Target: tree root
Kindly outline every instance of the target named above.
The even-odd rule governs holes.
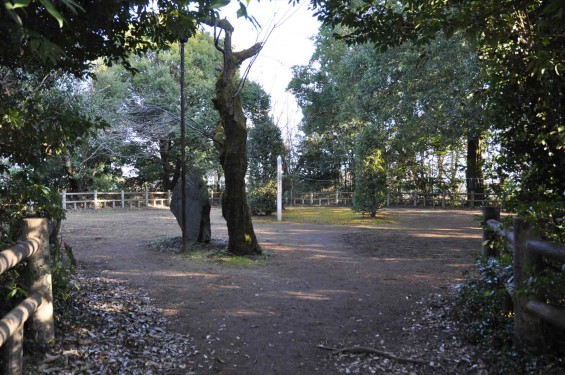
[[[332,351],[331,355],[336,355],[341,353],[362,354],[374,354],[379,356],[388,358],[399,362],[412,363],[417,364],[424,365],[428,364],[428,361],[416,359],[400,357],[390,353],[367,347],[351,347],[341,348],[341,349],[329,347],[322,345],[317,345],[318,348]]]

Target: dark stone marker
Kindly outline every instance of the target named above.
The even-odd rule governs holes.
[[[199,169],[195,167],[190,167],[186,176],[186,203],[185,207],[186,215],[186,230],[187,240],[193,242],[209,242],[211,239],[210,208],[208,188]],[[174,189],[170,206],[170,210],[175,216],[180,227],[182,228],[182,216],[181,205],[182,207],[181,181],[179,180]]]

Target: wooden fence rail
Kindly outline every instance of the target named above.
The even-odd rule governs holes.
[[[32,280],[29,289],[29,297],[19,304],[0,320],[0,374],[17,375],[22,374],[23,354],[23,325],[31,316],[32,320],[32,334],[34,339],[39,345],[46,346],[50,345],[54,339],[53,300],[50,269],[49,268],[49,232],[47,219],[33,218],[35,219],[24,219],[22,237],[25,241],[19,243],[11,248],[6,249],[0,252],[0,274],[14,267],[22,261],[28,259],[24,277]]]
[[[83,209],[118,208],[148,207],[169,206],[171,201],[172,195],[171,191],[163,192],[153,192],[147,191],[128,192],[124,191],[116,192],[97,192],[99,191],[77,193],[73,192],[66,192],[64,189],[61,193],[63,209]]]
[[[440,207],[445,208],[474,207],[478,205],[483,206],[498,205],[498,198],[494,194],[457,193],[434,193],[412,192],[388,192],[386,198],[386,206]],[[287,196],[286,201],[286,205],[295,206],[353,206],[353,193],[336,191],[327,193],[313,192]]]
[[[61,194],[63,209],[87,209],[147,207],[170,206],[172,195],[170,191],[164,192],[153,192],[147,191],[128,192],[124,191],[116,192],[84,192],[76,193],[63,190]],[[411,192],[389,192],[386,197],[386,206],[440,207],[445,208],[456,208],[495,205],[499,204],[496,195],[483,194],[479,195],[463,193],[433,193]],[[353,192],[337,192],[312,192],[293,195],[287,192],[284,202],[288,206],[344,206],[349,207],[353,205]],[[221,192],[211,192],[210,201],[212,205],[217,206],[221,205]]]
[[[535,277],[542,271],[542,257],[547,257],[558,261],[565,262],[565,246],[535,238],[531,227],[522,218],[513,218],[513,230],[505,229],[500,221],[500,213],[492,207],[483,207],[483,220],[486,225],[483,234],[483,255],[490,256],[496,256],[489,243],[493,236],[500,236],[505,238],[512,247],[513,257],[513,291],[512,295],[514,306],[514,335],[518,346],[530,350],[541,350],[545,345],[545,338],[543,334],[542,321],[565,330],[565,309],[544,303],[539,296],[532,294],[515,293],[517,287],[524,285],[530,278]]]

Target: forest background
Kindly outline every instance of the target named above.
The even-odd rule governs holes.
[[[486,6],[482,1],[452,2],[409,0],[402,2],[310,1],[323,26],[315,40],[316,49],[309,64],[295,67],[289,89],[296,97],[304,115],[300,136],[286,142],[270,113],[270,99],[260,85],[237,76],[244,112],[248,120],[248,189],[250,197],[272,197],[277,154],[285,159],[285,190],[353,191],[356,211],[375,214],[389,191],[415,190],[436,193],[462,188],[480,194],[492,192],[501,196],[503,207],[535,223],[544,237],[563,243],[565,204],[565,107],[565,5],[560,0],[503,2]],[[214,142],[222,136],[212,100],[222,55],[215,49],[218,39],[199,30],[200,24],[218,18],[217,10],[227,1],[203,1],[197,9],[174,1],[89,3],[69,0],[58,3],[42,0],[30,2],[3,1],[0,16],[0,119],[0,201],[3,245],[16,240],[19,222],[30,210],[54,220],[64,218],[58,191],[172,189],[178,180],[182,162],[196,165],[219,181],[222,170]],[[179,51],[176,41],[187,35],[187,131],[186,162],[180,159]],[[244,3],[239,3],[238,14],[253,20]]]

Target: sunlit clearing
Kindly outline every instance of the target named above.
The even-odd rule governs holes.
[[[375,226],[386,223],[394,223],[390,216],[386,211],[380,211],[374,219],[368,215],[362,215],[353,211],[351,208],[345,207],[289,207],[283,211],[283,222],[290,223],[324,224],[337,225],[362,226]],[[270,221],[275,222],[276,218],[272,217],[266,217],[264,218],[255,218],[254,221]]]

